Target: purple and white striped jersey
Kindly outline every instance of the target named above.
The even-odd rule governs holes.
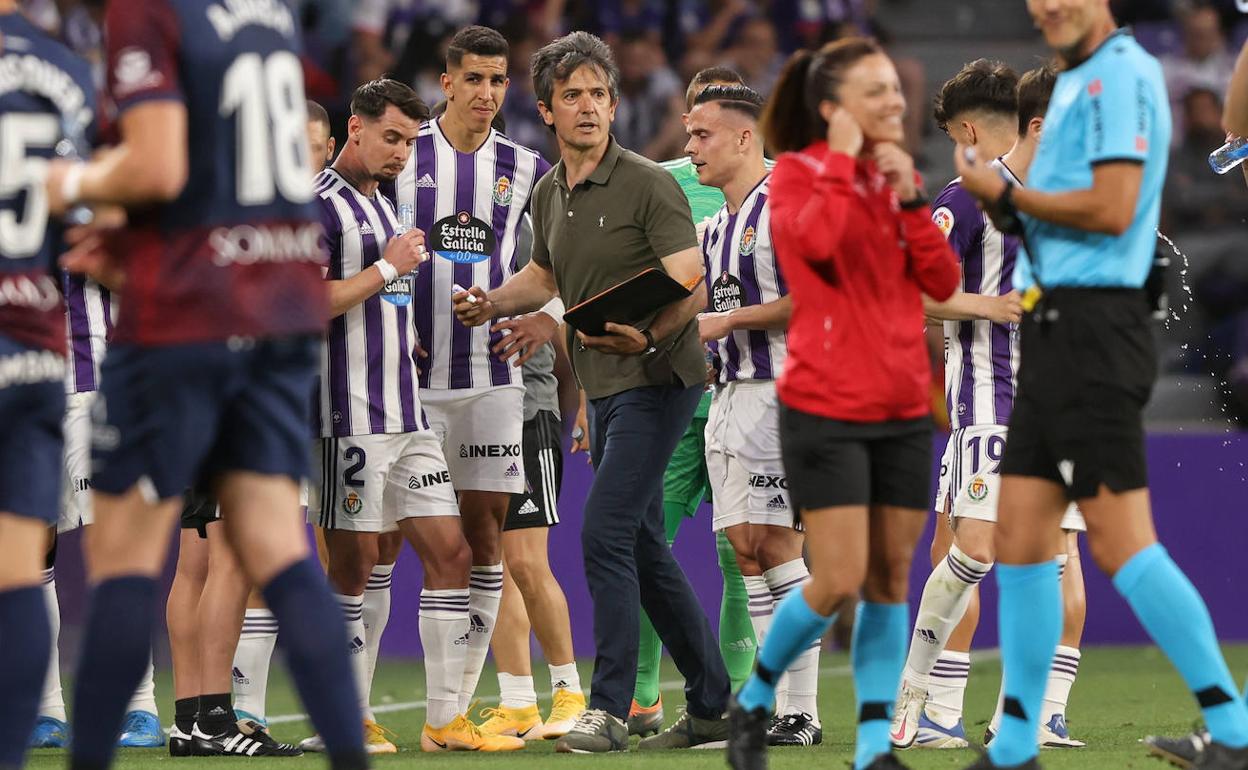
[[[429,357],[422,361],[420,387],[435,389],[468,389],[521,384],[521,372],[490,353],[490,347],[502,337],[489,332],[489,324],[469,329],[455,319],[450,299],[454,283],[466,289],[477,284],[488,291],[499,287],[516,272],[516,248],[522,220],[526,215],[534,185],[551,167],[539,154],[494,131],[473,154],[460,153],[450,144],[436,119],[423,125],[407,164],[395,187],[396,204],[414,206],[414,225],[426,233],[431,258],[417,273],[414,304],[418,336]]]
[[[66,323],[68,339],[68,365],[65,381],[67,394],[95,391],[99,388],[100,366],[104,357],[107,339],[112,330],[113,307],[110,292],[93,280],[78,274],[62,273],[62,284],[66,305]]]
[[[1013,324],[999,324],[986,320],[943,322],[946,402],[952,429],[978,425],[1007,425],[1011,414],[1019,362],[1018,331]],[[962,278],[960,287],[964,292],[999,296],[1011,292],[1020,242],[1016,237],[1003,235],[979,208],[975,200],[955,179],[938,196],[932,207],[933,221],[945,235],[961,263]],[[997,160],[994,165],[1012,177],[1009,170]]]
[[[766,304],[787,295],[788,291],[774,253],[770,231],[770,211],[768,203],[769,174],[746,197],[739,211],[730,214],[726,203],[714,216],[704,232],[702,243],[710,308],[716,312],[723,312],[744,306]],[[720,381],[724,383],[740,380],[772,380],[780,376],[787,353],[787,335],[785,331],[737,330],[712,344],[721,362]]]
[[[411,276],[401,276],[374,295],[331,320],[324,343],[318,401],[319,436],[333,437],[410,432],[429,428],[419,402]],[[331,167],[317,177],[316,190],[329,260],[324,274],[327,280],[345,280],[368,268],[383,255],[386,244],[398,225],[393,204],[378,192],[369,198],[362,194]]]

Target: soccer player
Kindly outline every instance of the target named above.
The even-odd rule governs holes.
[[[923,330],[921,292],[943,301],[955,293],[958,278],[956,261],[931,216],[910,157],[900,147],[905,102],[894,65],[874,41],[850,36],[815,51],[798,51],[788,61],[762,121],[769,145],[783,152],[769,181],[772,239],[793,296],[787,359],[778,387],[780,439],[793,509],[800,514],[810,555],[811,579],[780,602],[757,659],[756,670],[730,707],[729,763],[738,770],[766,767],[765,731],[779,675],[828,630],[841,601],[861,590],[852,650],[858,718],[854,770],[901,769],[889,740],[889,713],[901,679],[908,622],[906,598],[912,553],[925,523],[931,459],[930,372]]]
[[[234,710],[239,719],[256,721],[259,725],[267,725],[266,695],[270,664],[277,637],[276,619],[264,604],[262,595],[253,589],[248,598],[241,633],[234,652],[231,670],[233,684]],[[307,100],[308,119],[307,132],[312,171],[319,176],[325,165],[333,160],[335,149],[335,139],[332,135],[329,116],[323,106],[312,100]],[[374,576],[370,575],[369,588],[365,594],[365,610],[364,615],[366,630],[370,632],[375,625],[369,623],[368,610],[370,593],[384,601],[386,617],[389,612],[389,579],[379,580],[377,592],[373,592]],[[375,644],[368,644],[371,665],[375,662]]]
[[[31,738],[31,748],[61,748],[67,745],[69,736],[60,678],[58,647],[60,616],[54,567],[59,535],[92,524],[90,470],[91,410],[98,389],[100,364],[104,356],[107,337],[112,327],[112,299],[107,289],[86,276],[62,273],[62,288],[66,303],[66,322],[69,354],[66,381],[66,411],[63,426],[65,448],[60,517],[50,538],[51,544],[43,576],[43,587],[52,633],[52,650],[36,726]],[[126,711],[118,746],[129,748],[150,748],[163,746],[166,742],[158,714],[154,691],[153,668],[150,661]]]
[[[702,342],[714,345],[722,365],[706,431],[706,459],[714,502],[713,529],[730,541],[750,596],[749,614],[759,638],[765,636],[776,604],[809,577],[802,553],[803,537],[795,528],[779,443],[775,378],[782,372],[787,351],[786,331],[792,305],[772,247],[768,178],[757,121],[764,101],[745,86],[710,86],[697,95],[685,126],[690,138],[686,148],[701,183],[724,191],[726,202],[707,225],[701,240],[707,274],[710,311],[699,316]],[[804,651],[786,673],[768,738],[771,745],[813,745],[823,742],[817,706],[819,638]]]
[[[432,429],[442,442],[472,555],[468,656],[460,689],[460,711],[468,710],[487,654],[499,606],[503,580],[501,535],[512,495],[524,491],[522,444],[524,389],[519,371],[490,352],[503,336],[501,330],[467,328],[455,320],[450,298],[457,288],[478,285],[497,288],[514,273],[518,234],[535,183],[550,167],[540,155],[491,129],[491,121],[501,108],[506,91],[509,47],[502,35],[488,27],[472,26],[460,30],[450,41],[442,84],[448,107],[442,116],[425,124],[394,192],[398,205],[414,207],[415,225],[429,234],[431,260],[415,277],[414,316],[419,339],[428,356],[422,363],[419,378],[421,398]],[[573,667],[558,679],[569,682],[571,693],[580,690]],[[556,621],[536,617],[537,625]]]
[[[664,475],[663,494],[664,528],[669,545],[673,544],[682,521],[693,516],[710,491],[706,464],[705,427],[711,399],[710,390],[703,394],[688,428],[678,443]],[[716,533],[718,562],[724,577],[719,630],[720,649],[734,689],[743,683],[753,665],[755,638],[748,611],[746,589],[731,545],[722,533]],[[628,720],[629,735],[647,735],[662,730],[664,715],[659,686],[663,644],[644,611],[641,616],[641,634],[638,658],[638,676]],[[699,237],[708,222],[724,204],[722,191],[699,182],[694,165],[687,156],[659,164],[675,177],[688,201]],[[724,67],[712,67],[699,71],[692,79],[686,91],[686,110],[691,110],[695,96],[710,85],[739,85],[743,82],[737,72]]]
[[[274,1],[238,6],[155,0],[139,4],[110,2],[106,14],[108,92],[117,109],[120,144],[90,162],[57,161],[50,165],[46,187],[53,212],[81,202],[118,204],[130,208],[123,249],[114,237],[88,233],[66,257],[66,268],[89,272],[111,287],[125,282],[112,344],[102,366],[100,402],[93,411],[94,528],[87,546],[93,591],[76,685],[70,767],[97,770],[110,765],[125,706],[148,661],[158,578],[184,491],[198,481],[211,484],[221,503],[225,532],[246,576],[261,589],[280,626],[292,674],[312,721],[325,735],[332,767],[359,770],[367,766],[340,612],[308,554],[298,513],[298,482],[307,475],[308,401],[315,374],[318,335],[326,326],[326,296],[318,271],[320,228],[313,210],[297,20],[286,4]],[[220,734],[196,738],[223,749],[252,743],[236,726]]]
[[[993,538],[1000,481],[997,471],[1006,437],[1018,358],[1016,326],[1022,315],[1018,292],[1012,286],[1019,239],[999,233],[956,179],[941,192],[934,204],[933,220],[945,233],[963,266],[961,291],[944,303],[927,302],[926,315],[944,322],[947,406],[953,431],[945,451],[935,511],[950,524],[940,532],[953,531],[952,542],[933,547],[934,567],[920,602],[902,687],[894,714],[891,739],[897,748],[959,748],[967,745],[961,710],[970,666],[969,647],[979,613],[966,611],[994,560]],[[967,65],[943,86],[936,103],[935,120],[955,141],[996,160],[996,166],[1018,183],[1025,178],[1036,148],[1055,75],[1049,67],[1032,70],[1021,79],[1005,64],[979,59]],[[1039,740],[1045,746],[1076,747],[1084,745],[1070,738],[1064,712],[1078,667],[1085,606],[1076,534],[1086,528],[1073,504],[1061,522],[1065,534],[1056,558],[1064,570],[1066,628],[1049,678]],[[1001,719],[998,712],[988,729],[991,736]]]
[[[1029,11],[1062,65],[1045,118],[1044,135],[1023,188],[1013,185],[996,169],[959,146],[954,156],[964,189],[979,199],[1003,232],[1026,232],[1026,274],[1017,389],[1001,469],[1002,483],[996,541],[1005,695],[1001,729],[975,768],[1038,768],[1036,740],[1046,680],[1061,632],[1062,612],[1053,547],[1069,500],[1076,500],[1086,519],[1092,556],[1176,668],[1200,705],[1213,740],[1194,761],[1195,768],[1241,769],[1248,767],[1248,710],[1231,677],[1203,599],[1156,539],[1149,499],[1142,413],[1157,372],[1150,319],[1156,302],[1143,289],[1152,269],[1171,124],[1160,64],[1115,24],[1106,0],[1029,1]]]
[[[3,196],[0,200],[0,365],[0,489],[0,694],[0,768],[21,768],[35,724],[53,643],[41,577],[47,546],[48,528],[56,523],[61,492],[66,363],[66,322],[54,264],[61,244],[61,223],[50,219],[42,182],[46,165],[65,129],[85,142],[93,128],[94,88],[89,65],[21,16],[14,0],[0,0],[0,64],[12,75],[0,96],[0,143],[5,148]],[[136,677],[118,708],[132,692]]]
[[[318,403],[321,460],[318,504],[309,504],[309,517],[325,530],[330,580],[347,619],[348,639],[360,693],[371,690],[363,614],[363,593],[377,560],[379,532],[398,529],[421,557],[425,581],[420,605],[420,634],[426,657],[427,716],[421,739],[422,751],[522,749],[523,740],[481,734],[465,716],[459,696],[469,631],[469,554],[441,446],[423,413],[419,395],[411,272],[424,262],[423,232],[400,218],[391,202],[379,192],[379,184],[398,178],[429,110],[410,87],[386,78],[361,85],[353,94],[347,141],[335,162],[318,177],[316,190],[329,250],[330,330],[324,344]],[[397,752],[376,724],[365,695],[359,702],[371,753]],[[313,737],[303,747],[320,749]]]

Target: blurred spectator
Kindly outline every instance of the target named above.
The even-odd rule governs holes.
[[[509,84],[502,110],[507,127],[505,132],[507,136],[522,145],[540,152],[551,163],[558,161],[558,154],[553,139],[553,133],[543,122],[536,106],[537,98],[533,89],[530,66],[530,60],[533,53],[548,41],[531,36],[510,43]]]
[[[1210,152],[1225,143],[1225,135],[1221,128],[1222,102],[1219,94],[1204,88],[1194,88],[1183,96],[1180,103],[1183,121],[1187,128],[1181,143],[1171,151],[1163,202],[1163,229],[1167,232],[1201,231],[1206,233],[1220,227],[1244,228],[1244,218],[1248,213],[1248,188],[1240,174],[1216,175],[1210,167],[1207,158]]]
[[[642,36],[657,46],[661,44],[665,18],[665,3],[660,0],[599,0],[587,4],[592,11],[593,23],[582,28],[593,30],[607,41],[613,48],[617,48],[624,40]]]
[[[745,21],[739,28],[727,53],[727,64],[740,74],[747,85],[766,98],[770,93],[784,64],[784,58],[779,51],[776,30],[770,19],[760,16],[754,16]]]
[[[1182,98],[1194,89],[1206,89],[1218,94],[1224,94],[1234,65],[1234,59],[1229,50],[1221,19],[1215,8],[1200,4],[1181,16],[1183,48],[1181,54],[1165,56],[1162,61],[1175,122],[1173,141],[1176,145],[1181,140],[1185,127],[1182,122]]]
[[[665,57],[658,43],[648,34],[635,32],[624,36],[616,49],[617,60],[620,68],[620,99],[612,129],[614,135],[621,145],[652,159],[666,159],[674,155],[672,144],[673,131],[663,132],[664,126],[670,127],[670,116],[682,114],[684,89],[674,72],[667,66]]]

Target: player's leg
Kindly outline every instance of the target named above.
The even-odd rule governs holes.
[[[378,532],[341,529],[325,529],[325,535],[328,554],[328,583],[346,620],[347,647],[359,700],[361,719],[366,718],[369,711],[368,694],[371,690],[371,683],[368,679],[368,666],[366,648],[366,631],[363,621],[363,599],[369,577],[378,557]]]
[[[1063,619],[1062,635],[1055,655],[1045,691],[1039,741],[1042,746],[1070,748],[1083,747],[1085,743],[1071,738],[1067,724],[1066,710],[1071,690],[1077,676],[1081,658],[1080,645],[1086,617],[1086,598],[1077,535],[1086,528],[1076,507],[1071,505],[1063,519],[1063,550],[1057,556],[1062,587]]]
[[[504,532],[504,580],[495,633],[491,640],[491,651],[495,661],[500,697],[498,708],[485,708],[480,713],[486,718],[480,725],[481,732],[488,735],[510,735],[526,739],[540,739],[542,732],[542,719],[538,707],[530,657],[531,627],[523,598],[512,576],[510,564],[517,546],[508,532]]]
[[[38,716],[29,744],[29,748],[63,748],[68,742],[68,726],[60,675],[58,642],[60,626],[60,611],[55,579],[55,558],[57,550],[57,533],[55,529],[49,528],[47,553],[42,578],[42,590],[47,609],[51,646],[47,672],[38,710]]]
[[[232,667],[233,679],[234,711],[239,719],[252,720],[262,725],[267,725],[267,685],[273,652],[277,639],[277,621],[265,604],[259,591],[253,588],[247,598],[241,634],[234,654]]]
[[[192,750],[192,733],[198,708],[199,695],[203,691],[200,681],[200,668],[198,659],[199,639],[198,607],[208,575],[208,546],[206,538],[195,528],[183,528],[180,533],[179,546],[175,572],[166,606],[166,618],[172,662],[175,705],[174,727],[170,733],[170,753],[174,756],[189,756]]]
[[[378,558],[370,573],[364,594],[362,619],[364,623],[367,661],[367,680],[370,684],[370,695],[379,653],[380,642],[389,620],[391,607],[391,586],[394,567],[403,544],[403,535],[398,531],[381,533],[378,542]],[[375,718],[371,711],[367,715],[369,720],[375,722]]]
[[[241,631],[250,584],[235,558],[223,524],[218,521],[206,526],[208,545],[208,567],[207,578],[198,605],[199,642],[197,656],[200,668],[200,695],[194,735],[197,754],[202,740],[236,733],[236,720],[232,700],[233,675],[232,664]],[[209,750],[210,755],[218,752]]]

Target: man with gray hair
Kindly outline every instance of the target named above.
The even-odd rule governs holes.
[[[557,746],[558,751],[588,753],[627,750],[627,719],[637,669],[639,604],[643,606],[687,681],[688,711],[665,732],[640,742],[640,749],[711,747],[727,740],[728,729],[723,717],[729,692],[729,679],[705,614],[667,544],[663,529],[662,476],[666,465],[699,399],[706,371],[695,316],[706,305],[703,266],[688,205],[676,182],[661,167],[617,145],[609,131],[619,99],[619,73],[608,47],[596,36],[578,31],[550,43],[535,54],[531,69],[540,113],[557,138],[561,160],[536,186],[531,202],[534,227],[532,261],[499,288],[487,293],[478,286],[452,297],[459,320],[470,326],[535,310],[558,294],[571,307],[649,268],[661,269],[693,291],[689,298],[669,304],[635,326],[607,323],[603,336],[569,335],[573,366],[590,403],[590,435],[596,477],[585,506],[582,541],[587,582],[594,602],[595,666],[589,708]]]

